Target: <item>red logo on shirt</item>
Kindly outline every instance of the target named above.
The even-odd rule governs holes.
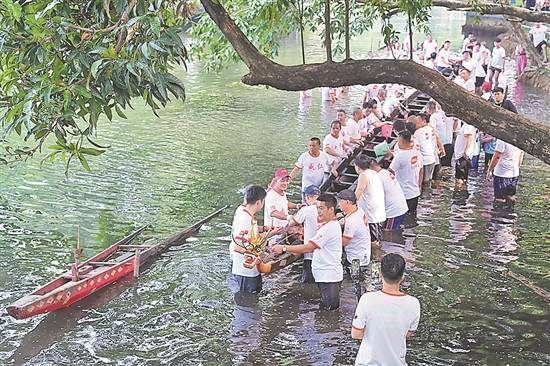
[[[415,165],[418,161],[418,157],[419,156],[416,155],[412,156],[410,161],[411,165]]]

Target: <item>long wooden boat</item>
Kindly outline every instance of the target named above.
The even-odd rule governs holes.
[[[74,272],[69,271],[5,308],[9,314],[18,320],[64,308],[92,294],[96,291],[119,280],[132,273],[137,276],[140,267],[152,258],[172,246],[182,244],[186,239],[194,234],[207,222],[222,212],[228,206],[224,206],[180,232],[173,235],[157,244],[151,245],[134,245],[130,243],[135,239],[145,230],[146,226],[142,227],[84,262],[80,263],[77,267],[77,277]]]
[[[337,178],[331,175],[323,184],[320,188],[322,192],[327,193],[336,194],[342,190],[352,188],[358,177],[352,161],[360,155],[364,155],[376,158],[374,147],[379,144],[385,142],[391,146],[398,138],[392,130],[392,135],[388,138],[378,134],[366,139],[363,147],[358,147],[348,158],[343,160],[337,168],[338,174]],[[268,274],[279,270],[293,263],[303,256],[299,254],[285,253],[280,255],[270,254],[264,258],[262,265],[259,267],[261,272]],[[431,98],[425,94],[415,90],[404,103],[409,111],[419,112],[423,109]],[[294,245],[303,243],[296,235],[285,238],[285,244]],[[399,116],[395,120],[403,119],[403,116]]]

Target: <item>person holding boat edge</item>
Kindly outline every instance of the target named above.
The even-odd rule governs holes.
[[[307,186],[304,191],[306,206],[300,208],[296,214],[292,218],[289,223],[289,227],[297,225],[303,225],[303,242],[308,243],[315,235],[319,227],[317,208],[317,199],[320,194],[320,188],[314,185]],[[309,252],[304,253],[302,277],[302,283],[315,283],[312,271],[312,258],[313,254]]]
[[[329,310],[334,310],[340,307],[340,285],[343,278],[343,270],[341,262],[342,254],[342,233],[341,228],[336,218],[336,209],[337,203],[335,198],[329,194],[321,194],[318,198],[318,203],[317,207],[319,220],[322,224],[314,237],[306,243],[301,245],[274,245],[271,249],[273,253],[278,254],[287,252],[297,254],[301,254],[309,252],[313,252],[312,261],[312,272],[320,291],[321,303],[322,308]]]

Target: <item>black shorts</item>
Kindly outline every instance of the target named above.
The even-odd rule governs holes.
[[[446,155],[440,159],[440,162],[441,166],[451,167],[451,163],[452,157],[454,150],[453,144],[445,144],[444,147],[445,153]]]
[[[462,157],[456,161],[455,166],[455,177],[456,179],[460,179],[466,181],[468,180],[468,173],[471,168],[471,161],[468,159],[464,159],[466,158]]]
[[[496,199],[502,199],[506,197],[514,196],[516,194],[517,190],[518,177],[507,178],[495,176],[494,175],[493,180],[494,194]]]
[[[503,69],[499,68],[493,66],[491,66],[490,65],[489,70],[492,70],[493,72],[495,71],[502,72],[502,70]]]
[[[418,201],[420,196],[417,196],[417,197],[406,199],[409,214],[413,215],[417,215],[416,214],[418,203]]]
[[[371,238],[371,242],[376,242],[376,241],[380,242],[382,238],[383,230],[384,223],[370,223],[368,224]]]
[[[315,280],[312,273],[312,267],[311,269],[312,264],[312,260],[310,259],[304,259],[303,262],[302,278],[301,281],[303,283],[315,283]]]
[[[538,52],[541,53],[542,53],[542,48],[543,46],[547,46],[547,42],[544,40],[542,41],[535,47]]]
[[[321,303],[321,307],[326,310],[335,310],[339,308],[340,304],[340,286],[341,282],[328,282],[330,283],[322,282],[317,282],[320,291]]]
[[[485,77],[476,77],[475,82],[475,87],[478,88],[482,87],[483,83],[484,83]]]

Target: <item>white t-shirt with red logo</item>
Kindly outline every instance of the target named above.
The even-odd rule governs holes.
[[[256,237],[258,235],[258,231],[256,219],[247,211],[245,207],[241,205],[236,209],[233,220],[232,227],[232,240],[229,247],[230,255],[232,262],[232,274],[248,277],[255,277],[260,274],[256,266],[250,269],[244,267],[245,259],[244,255],[235,251],[235,246],[244,246],[251,237],[252,231]]]
[[[435,155],[437,150],[437,144],[434,130],[431,126],[427,125],[423,127],[416,130],[414,134],[415,141],[419,144],[420,152],[422,155],[424,165],[429,165],[435,163],[436,159]]]
[[[414,149],[410,149],[408,150],[403,150],[398,154],[394,156],[389,168],[395,172],[395,176],[401,187],[404,195],[406,199],[411,199],[420,196],[419,176],[420,170],[423,166],[422,154]]]
[[[308,150],[300,156],[298,160],[294,165],[302,170],[302,192],[307,187],[311,185],[315,185],[318,187],[320,187],[324,179],[325,173],[329,172],[330,168],[329,157],[325,153],[321,151],[319,156],[315,157],[310,154]]]
[[[408,208],[404,194],[401,187],[394,174],[385,169],[381,169],[378,173],[384,189],[385,204],[386,218],[393,218],[405,214],[408,210]]]
[[[345,246],[344,250],[346,254],[347,261],[351,264],[354,259],[359,259],[361,267],[370,263],[371,249],[371,241],[370,232],[367,223],[367,218],[363,210],[358,207],[357,210],[345,217],[343,237],[350,239],[349,243]]]
[[[304,229],[303,234],[304,243],[308,243],[315,235],[320,225],[318,219],[317,207],[314,205],[312,206],[307,206],[303,207],[293,216],[293,220],[300,224],[302,224]],[[304,254],[304,259],[312,260],[313,253],[309,252]]]
[[[286,220],[282,220],[277,218],[271,217],[271,213],[276,210],[281,211],[286,215],[288,215],[288,200],[286,196],[286,191],[281,194],[272,189],[268,189],[267,194],[265,199],[264,214],[264,226],[275,227],[283,227],[287,225],[288,221]]]
[[[335,156],[330,154],[325,150],[327,146],[343,154],[345,150],[344,149],[344,139],[341,133],[338,138],[333,137],[330,133],[323,139],[323,150],[326,154],[329,159],[330,164],[332,164],[335,160],[337,164],[339,162],[341,158]]]
[[[341,263],[342,253],[342,233],[340,225],[337,220],[331,220],[320,227],[314,237],[310,240],[316,248],[313,253],[312,260],[312,273],[316,282],[329,283],[343,281],[343,268]]]

